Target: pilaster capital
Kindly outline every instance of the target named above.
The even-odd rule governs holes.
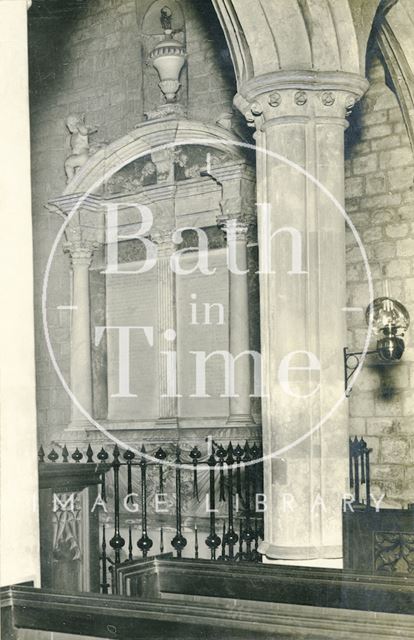
[[[172,238],[174,231],[172,230],[155,230],[151,234],[151,238],[152,242],[156,244],[158,249],[158,256],[161,258],[169,258],[176,249],[176,245],[173,241]]]
[[[87,241],[80,239],[73,239],[64,243],[64,251],[70,254],[71,261],[73,270],[77,267],[89,267],[91,264],[94,251],[99,247],[99,243]]]
[[[239,241],[243,241],[247,242],[247,238],[249,230],[249,225],[244,221],[237,218],[219,217],[217,221],[218,226],[221,228],[225,235],[227,240]]]
[[[105,233],[105,216],[101,198],[93,195],[78,194],[74,194],[69,196],[62,196],[49,202],[46,207],[51,213],[56,213],[66,221],[65,233],[66,243],[63,249],[71,251],[65,247],[84,245],[96,247],[104,243]]]
[[[245,115],[248,125],[263,130],[271,123],[276,124],[291,122],[305,122],[311,120],[331,122],[336,121],[340,124],[345,124],[345,117],[349,115],[357,101],[362,97],[369,85],[367,80],[357,74],[338,72],[295,71],[290,72],[280,71],[259,76],[248,81],[240,89],[234,100],[235,106]]]

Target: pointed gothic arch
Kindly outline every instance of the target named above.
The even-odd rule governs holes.
[[[381,0],[322,0],[318,2],[314,0],[260,0],[256,4],[255,11],[243,0],[212,0],[223,29],[232,57],[239,89],[253,77],[279,70],[287,71],[292,70],[337,71],[365,75],[365,52],[374,17]]]

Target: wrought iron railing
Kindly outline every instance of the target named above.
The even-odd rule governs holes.
[[[226,447],[211,441],[205,454],[196,446],[186,451],[177,446],[158,447],[151,451],[143,446],[122,451],[116,444],[110,451],[103,447],[96,455],[89,444],[84,454],[78,447],[71,455],[66,446],[57,451],[57,446],[46,455],[42,446],[39,451],[40,465],[53,464],[68,465],[68,473],[74,464],[94,464],[101,475],[100,491],[95,504],[101,507],[100,544],[99,554],[101,566],[101,593],[115,592],[116,587],[110,575],[119,564],[150,555],[168,551],[170,547],[179,559],[184,554],[192,558],[207,557],[217,561],[240,562],[260,562],[259,542],[263,537],[263,513],[259,507],[263,503],[256,497],[263,493],[262,458],[261,447],[254,444],[234,445],[230,442]],[[168,505],[168,494],[172,497],[172,510],[166,515],[164,509],[150,508]],[[168,545],[167,532],[170,528],[174,534]],[[204,546],[201,536],[205,530]],[[138,517],[131,521],[131,513]]]

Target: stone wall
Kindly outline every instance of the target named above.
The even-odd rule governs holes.
[[[347,210],[362,240],[369,262],[373,281],[374,297],[385,295],[385,278],[388,282],[390,296],[403,302],[414,320],[414,159],[399,106],[394,93],[386,86],[383,66],[378,58],[373,58],[369,69],[371,87],[352,117],[352,123],[347,136],[347,177],[346,182]],[[395,364],[380,364],[377,356],[368,356],[362,372],[355,385],[349,402],[351,435],[363,435],[373,452],[373,491],[377,494],[385,493],[388,504],[398,506],[414,500],[414,334],[412,326],[408,333],[406,350],[401,361]],[[348,312],[348,348],[358,351],[362,349],[366,336],[365,309],[369,301],[367,278],[360,251],[351,232],[348,230],[347,264],[348,284],[348,306],[361,309]],[[375,339],[370,346],[375,348]]]
[[[41,318],[41,293],[47,260],[53,243],[62,221],[58,216],[44,208],[48,201],[59,196],[65,187],[64,160],[68,154],[68,132],[65,126],[67,115],[74,113],[86,113],[86,123],[98,126],[98,132],[91,137],[91,142],[110,142],[126,134],[144,119],[142,87],[142,52],[140,29],[142,14],[152,2],[141,0],[97,0],[93,2],[74,0],[34,0],[29,16],[29,39],[34,243],[35,247],[35,290],[37,393],[39,440],[45,443],[64,440],[63,431],[70,421],[69,400],[52,366],[46,345]],[[221,113],[231,110],[232,98],[235,92],[235,83],[222,33],[210,3],[201,6],[188,0],[182,3],[186,18],[188,62],[188,117],[206,122],[215,122]],[[69,258],[58,249],[50,276],[47,305],[51,341],[64,377],[69,379],[69,311],[56,309],[70,304]]]
[[[37,388],[39,439],[46,444],[53,440],[64,441],[63,432],[70,419],[69,400],[52,367],[43,333],[40,302],[45,265],[61,220],[45,208],[47,202],[61,194],[65,186],[63,165],[67,152],[66,116],[74,112],[85,112],[88,123],[97,125],[99,131],[92,140],[109,142],[131,130],[143,117],[140,30],[138,16],[142,11],[142,0],[100,0],[82,3],[76,0],[35,0],[29,14],[34,239],[35,247],[35,276]],[[413,156],[395,94],[386,86],[382,65],[374,59],[370,70],[372,86],[352,117],[352,125],[347,135],[347,210],[363,241],[372,271],[375,296],[384,295],[383,280],[388,279],[391,296],[401,299],[414,317],[414,224]],[[391,505],[414,500],[414,334],[411,328],[405,353],[401,363],[381,366],[375,357],[369,358],[354,388],[350,401],[350,434],[364,435],[372,448],[374,489],[376,493],[384,491]],[[223,37],[209,4],[186,1],[183,5],[186,13],[189,88],[188,111],[190,118],[213,123],[220,114],[230,109],[235,88]],[[70,304],[68,257],[58,251],[49,286],[48,315],[53,345],[65,379],[69,377],[69,313],[56,307]],[[363,313],[369,300],[367,281],[360,252],[349,232],[348,253],[348,305],[361,310],[348,312],[348,347],[358,350],[363,346],[366,329]]]

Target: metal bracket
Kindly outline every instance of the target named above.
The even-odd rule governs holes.
[[[364,356],[378,353],[377,350],[353,352],[349,352],[347,347],[344,347],[343,353],[344,355],[344,369],[345,391],[345,397],[349,398],[352,390],[352,384],[348,384],[353,376],[360,365],[361,361],[361,356]],[[353,357],[355,362],[350,361]]]

